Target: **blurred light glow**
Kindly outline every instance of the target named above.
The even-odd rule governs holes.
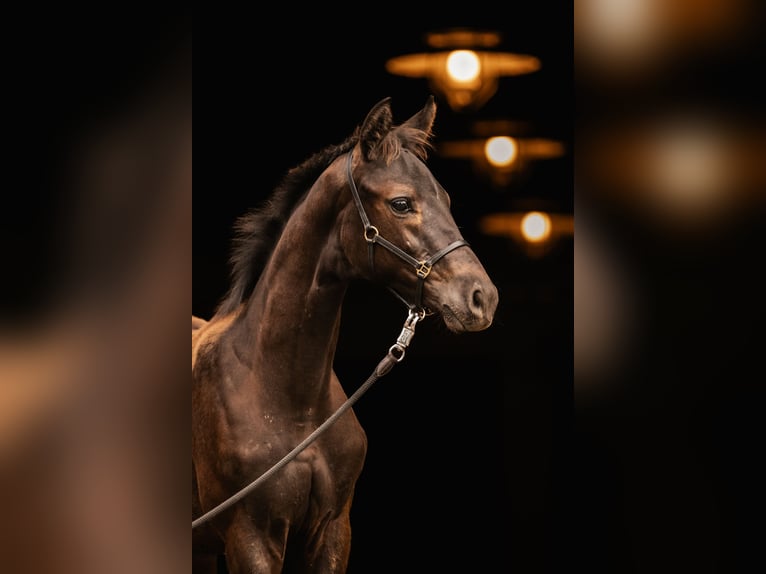
[[[549,216],[543,212],[534,211],[526,214],[522,219],[520,224],[522,233],[525,239],[532,243],[539,243],[543,242],[549,238],[551,234],[551,221]]]
[[[656,70],[672,63],[677,55],[684,57],[715,45],[725,45],[738,42],[742,29],[748,27],[748,14],[752,12],[753,4],[748,0],[579,0],[575,5],[574,19],[575,27],[575,47],[579,58],[586,64],[594,64],[609,76],[633,77],[639,72]]]
[[[555,213],[539,210],[534,211],[519,211],[499,212],[488,214],[480,218],[478,223],[480,232],[486,235],[499,237],[510,238],[529,258],[539,258],[551,251],[563,238],[574,236],[574,214],[560,213]]]
[[[648,48],[658,25],[658,14],[656,0],[581,0],[580,5],[584,9],[585,25],[588,39],[596,44],[607,54],[617,52],[624,54]]]
[[[579,158],[581,173],[591,181],[589,190],[596,190],[601,197],[637,209],[654,223],[663,223],[688,231],[705,229],[725,222],[737,212],[746,212],[766,199],[763,192],[766,173],[762,159],[766,143],[758,123],[748,126],[714,112],[672,110],[648,119],[644,117],[622,122],[618,130],[612,125],[593,130],[579,138]]]
[[[728,173],[726,156],[728,151],[722,135],[713,125],[694,121],[676,121],[661,126],[653,135],[653,140],[650,144],[650,170],[662,202],[669,207],[695,211],[709,209],[720,201],[725,190]]]
[[[487,140],[484,148],[486,160],[494,166],[499,167],[509,166],[516,159],[518,152],[518,146],[516,142],[513,138],[506,136],[495,136]]]
[[[485,215],[479,221],[480,231],[486,235],[508,237],[521,242],[529,242],[526,232],[532,237],[544,235],[546,239],[553,239],[561,236],[574,235],[574,218],[572,214],[554,213],[539,211],[528,211],[524,212],[498,212]]]
[[[499,42],[499,34],[491,32],[483,32],[461,29],[429,35],[428,40],[431,46],[444,48],[444,51],[407,54],[390,58],[385,65],[387,71],[391,74],[414,78],[427,78],[432,89],[444,97],[451,108],[456,111],[474,111],[484,105],[497,91],[499,77],[532,73],[541,67],[540,59],[530,55],[504,52],[489,51],[482,49],[494,46]]]
[[[463,47],[485,47],[485,48],[497,46],[501,42],[501,37],[499,33],[494,31],[483,31],[459,28],[455,28],[442,31],[429,32],[426,36],[426,43],[431,47],[441,49]]]
[[[476,80],[481,72],[481,65],[478,57],[475,52],[468,50],[457,50],[450,53],[446,62],[446,69],[448,74],[451,79],[457,82],[467,83]]]
[[[545,159],[553,159],[563,156],[566,152],[564,144],[558,141],[541,138],[514,137],[507,135],[487,135],[471,140],[446,141],[438,145],[437,152],[443,157],[465,159],[471,161],[474,168],[480,176],[485,177],[497,188],[501,189],[511,184],[515,178],[524,172],[529,162]]]

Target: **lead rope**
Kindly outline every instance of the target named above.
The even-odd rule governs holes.
[[[424,318],[426,311],[410,308],[408,316],[396,341],[389,349],[386,355],[380,362],[366,381],[327,419],[291,451],[267,471],[252,482],[230,497],[192,522],[192,529],[208,521],[242,499],[291,461],[340,417],[344,413],[379,379],[388,373],[395,365],[403,360],[406,350],[414,336],[417,322]]]

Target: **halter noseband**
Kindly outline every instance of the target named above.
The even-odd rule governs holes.
[[[368,246],[368,258],[372,269],[374,270],[374,244],[379,244],[402,259],[413,267],[418,278],[415,305],[408,303],[402,296],[392,289],[391,290],[394,294],[412,309],[423,310],[422,303],[422,293],[424,282],[436,262],[450,252],[462,246],[469,246],[468,242],[461,238],[451,243],[428,258],[423,260],[418,260],[381,236],[377,228],[371,224],[362,204],[360,196],[352,174],[352,163],[353,151],[348,153],[347,172],[349,183],[353,198],[363,224],[364,230],[363,234]]]

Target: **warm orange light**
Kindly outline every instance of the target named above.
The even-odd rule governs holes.
[[[578,0],[574,11],[575,53],[587,65],[595,65],[608,75],[620,75],[627,72],[634,77],[643,70],[659,69],[667,61],[674,61],[676,55],[698,54],[722,44],[727,50],[739,40],[737,34],[749,29],[749,8],[760,3],[726,0]]]
[[[644,0],[587,0],[579,5],[578,20],[583,33],[583,42],[589,49],[597,48],[602,57],[625,58],[632,54],[637,54],[650,48],[657,39],[659,19],[662,3]]]
[[[515,139],[507,136],[498,136],[487,139],[484,148],[485,157],[490,164],[496,167],[506,167],[515,161],[518,154],[518,146]]]
[[[463,28],[454,28],[441,31],[429,32],[426,36],[426,43],[431,47],[440,49],[455,48],[482,47],[487,48],[494,47],[500,44],[501,40],[501,35],[495,31],[482,31]]]
[[[486,134],[486,137],[469,140],[446,141],[438,144],[437,151],[442,157],[466,159],[472,162],[475,168],[481,175],[489,178],[493,185],[502,188],[510,184],[516,176],[523,172],[528,162],[540,160],[557,158],[565,154],[567,150],[562,142],[538,138],[514,137],[506,135],[494,135]]]
[[[432,88],[444,96],[451,108],[457,111],[476,110],[493,96],[497,89],[499,77],[526,74],[538,70],[541,66],[539,59],[529,55],[471,49],[493,47],[499,42],[499,34],[475,32],[467,30],[455,30],[429,36],[429,45],[451,50],[403,55],[389,59],[386,63],[386,68],[389,73],[408,77],[420,77],[427,78]]]
[[[469,83],[475,81],[479,76],[481,72],[481,63],[476,53],[470,50],[455,50],[448,55],[446,62],[446,70],[449,78],[458,83]]]
[[[479,219],[479,229],[484,235],[509,238],[517,244],[531,257],[535,258],[543,256],[556,246],[561,238],[574,237],[574,218],[572,214],[544,212],[540,210],[528,211],[500,212],[488,214]]]
[[[495,236],[503,236],[518,240],[528,241],[532,238],[549,238],[574,234],[574,219],[572,215],[564,214],[555,214],[539,211],[530,211],[526,212],[501,212],[485,215],[480,220],[480,230],[485,234]]]
[[[540,243],[548,239],[551,234],[551,221],[549,216],[545,213],[536,211],[527,213],[521,220],[521,231],[525,239],[532,243]]]
[[[690,212],[712,210],[719,204],[729,181],[727,143],[723,134],[712,124],[707,125],[703,122],[686,120],[682,121],[669,122],[655,132],[648,156],[655,188],[662,192],[661,199],[666,205]]]

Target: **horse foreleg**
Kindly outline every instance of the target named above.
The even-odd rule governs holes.
[[[351,531],[350,522],[350,502],[339,517],[332,520],[325,525],[320,548],[316,548],[316,554],[308,570],[312,574],[344,574],[347,570],[350,554]]]
[[[282,572],[287,538],[287,527],[279,532],[266,532],[259,530],[245,512],[238,511],[225,533],[225,547],[227,568],[230,574],[250,574],[254,573],[273,574],[278,574]]]

